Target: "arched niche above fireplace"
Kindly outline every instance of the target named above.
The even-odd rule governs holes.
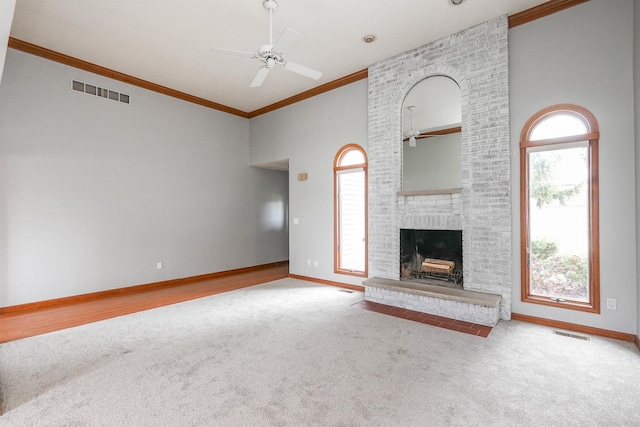
[[[402,194],[417,194],[452,193],[459,192],[462,186],[461,139],[461,93],[457,82],[449,76],[441,75],[434,75],[421,80],[410,89],[402,104]]]

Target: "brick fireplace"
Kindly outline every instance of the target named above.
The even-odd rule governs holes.
[[[497,295],[498,312],[501,319],[511,319],[511,281],[512,247],[510,175],[508,48],[507,41],[508,19],[503,16],[373,65],[368,70],[369,94],[368,98],[369,224],[369,277],[387,281],[400,280],[400,229],[438,230],[462,230],[464,290]],[[452,77],[460,85],[462,100],[462,186],[460,190],[435,194],[401,195],[402,167],[401,105],[409,90],[421,80],[435,74]],[[467,313],[459,316],[465,320],[474,317]]]

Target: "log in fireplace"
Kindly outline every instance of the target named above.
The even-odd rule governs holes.
[[[434,230],[400,229],[400,280],[415,280],[452,287],[462,288],[463,277],[462,230]]]

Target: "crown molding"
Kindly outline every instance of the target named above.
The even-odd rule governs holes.
[[[189,102],[224,112],[238,116],[248,118],[248,113],[240,110],[217,103],[179,91],[154,83],[82,60],[24,41],[11,37],[9,37],[8,47],[14,49],[86,71],[159,93]]]
[[[336,89],[342,86],[364,79],[368,78],[368,69],[364,69],[356,72],[309,90],[298,94],[275,103],[253,111],[249,113],[249,119],[284,107],[332,90]]]
[[[512,15],[508,17],[509,24],[508,27],[513,28],[524,24],[547,16],[582,3],[589,1],[590,0],[552,0],[534,7]]]
[[[220,111],[245,118],[251,118],[283,107],[340,87],[362,79],[367,78],[368,73],[367,69],[356,72],[280,101],[249,113],[241,110],[230,107],[157,84],[101,66],[60,53],[13,37],[9,37],[8,47],[17,50],[89,72],[179,99]]]

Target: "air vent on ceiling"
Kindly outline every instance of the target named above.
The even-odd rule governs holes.
[[[590,339],[588,336],[584,336],[556,330],[553,330],[553,333],[557,335],[563,336],[586,341],[590,341]]]
[[[121,93],[86,83],[80,82],[81,81],[72,80],[72,90],[112,100],[121,102],[126,104],[130,104],[130,96],[126,94]]]

